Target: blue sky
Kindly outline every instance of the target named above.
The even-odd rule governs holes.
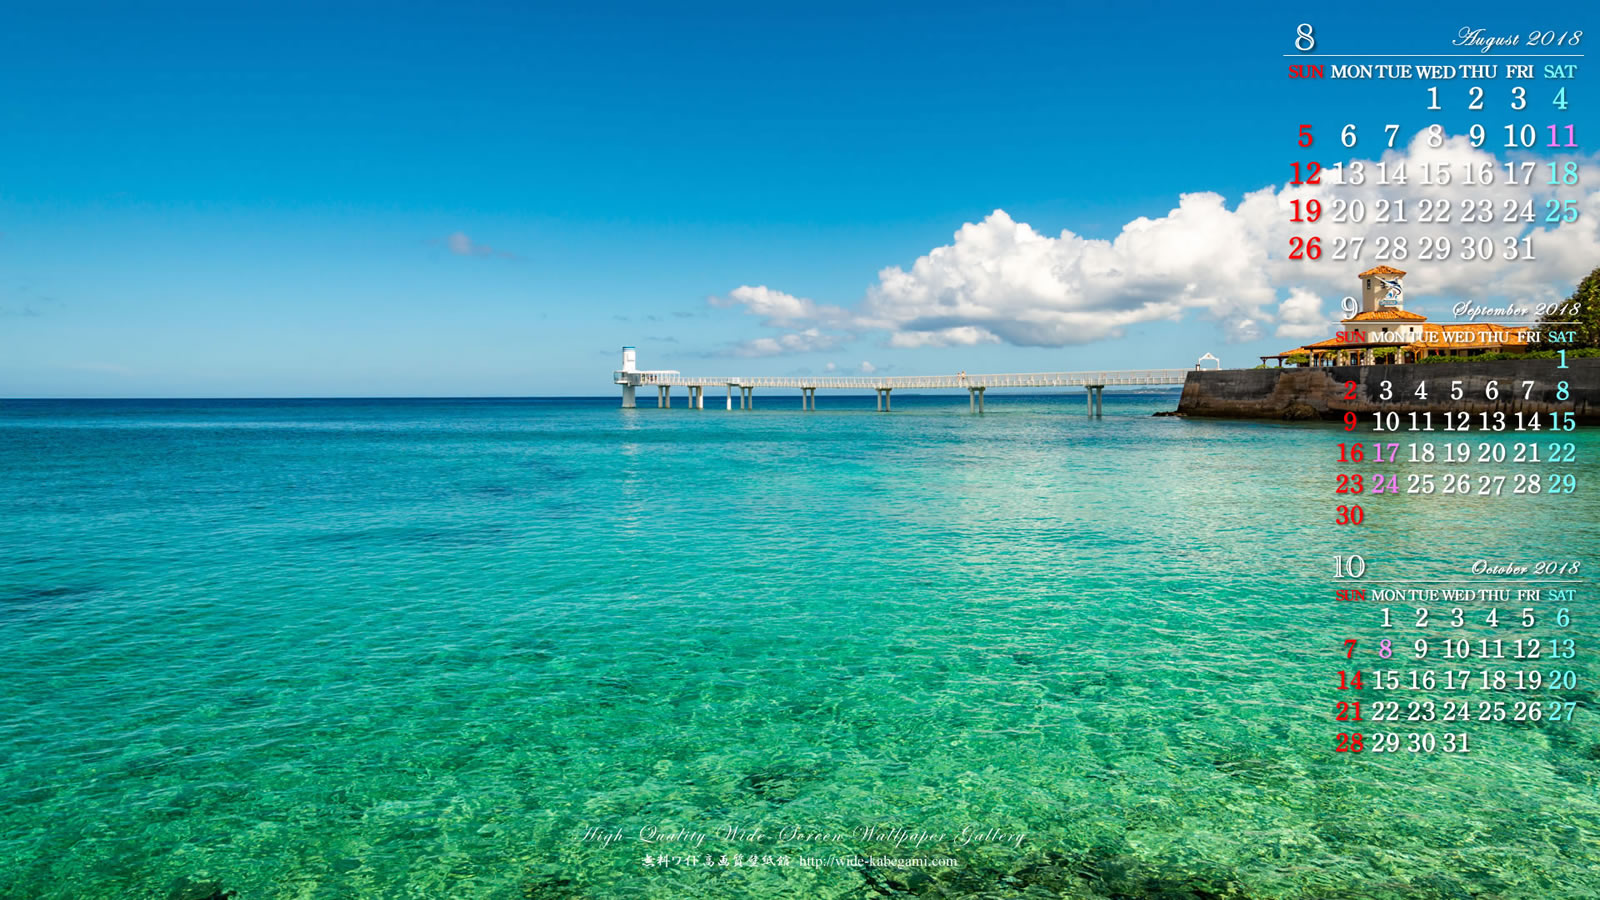
[[[1131,4],[1118,9],[1063,3],[1013,5],[883,4],[574,5],[563,11],[521,5],[303,4],[39,5],[8,10],[0,34],[0,220],[0,396],[605,395],[620,344],[639,345],[642,365],[745,375],[873,368],[900,373],[1186,365],[1208,349],[1234,365],[1297,344],[1263,321],[1262,337],[1229,343],[1224,316],[1200,307],[1093,339],[1024,347],[1009,341],[912,346],[857,314],[886,266],[905,268],[997,209],[1043,234],[1112,239],[1131,219],[1166,216],[1183,192],[1216,191],[1231,209],[1247,193],[1286,181],[1298,122],[1313,122],[1329,142],[1347,118],[1368,125],[1420,106],[1417,84],[1295,83],[1283,75],[1301,12],[1265,2],[1220,20],[1189,4]],[[1321,46],[1404,51],[1442,48],[1462,23],[1510,32],[1584,27],[1573,12],[1484,5],[1439,16],[1382,8],[1383,36],[1349,8],[1315,22]],[[753,341],[806,329],[724,301],[739,286],[761,286],[848,311],[813,352],[750,356]],[[1454,133],[1470,120],[1449,111],[1434,116]]]

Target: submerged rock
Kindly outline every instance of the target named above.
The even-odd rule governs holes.
[[[224,889],[220,881],[212,880],[197,880],[182,876],[174,884],[168,895],[168,900],[232,900],[238,896],[237,890]]]

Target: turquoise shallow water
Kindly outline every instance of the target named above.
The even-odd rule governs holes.
[[[1600,508],[1592,493],[1600,440],[1579,432],[1576,497],[1369,498],[1369,523],[1353,531],[1331,525],[1336,426],[1153,419],[1176,395],[1108,395],[1104,421],[1086,420],[1081,398],[991,394],[987,416],[967,416],[965,397],[896,398],[892,415],[825,394],[819,413],[800,413],[798,397],[759,396],[755,412],[616,410],[614,401],[5,402],[0,419],[0,897],[200,897],[225,888],[241,898],[925,897],[1600,897],[1600,761],[1593,572],[1586,568],[1574,610],[1576,688],[1471,699],[1567,699],[1581,703],[1570,725],[1470,724],[1470,756],[1332,753],[1343,638],[1380,639],[1376,606],[1332,602],[1332,553],[1365,553],[1376,585],[1459,580],[1472,559],[1600,558]],[[942,867],[644,864],[663,845],[674,855],[919,856],[951,861]],[[640,843],[641,829],[706,834],[703,842]],[[908,840],[894,829],[979,839]],[[1463,636],[1518,637],[1469,623]]]

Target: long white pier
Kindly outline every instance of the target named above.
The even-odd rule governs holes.
[[[1107,386],[1182,385],[1190,369],[1181,368],[1102,371],[902,376],[691,376],[672,370],[637,370],[634,347],[623,349],[623,367],[613,373],[613,381],[622,387],[622,407],[635,408],[635,390],[646,385],[656,387],[658,407],[671,408],[671,388],[686,387],[690,408],[704,409],[704,388],[727,387],[727,409],[734,409],[734,390],[739,390],[739,409],[753,409],[755,388],[777,388],[800,389],[803,409],[814,410],[818,389],[876,390],[879,411],[890,411],[893,389],[966,389],[969,393],[969,408],[976,413],[983,411],[985,390],[992,388],[1086,387],[1090,415],[1101,415],[1103,389]]]

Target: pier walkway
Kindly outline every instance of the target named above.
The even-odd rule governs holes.
[[[613,382],[622,387],[622,407],[634,408],[637,387],[656,387],[658,407],[670,409],[672,387],[687,388],[689,408],[703,409],[705,388],[726,387],[728,410],[734,409],[734,391],[739,390],[739,409],[753,409],[756,388],[784,388],[801,390],[802,409],[815,410],[817,390],[875,390],[880,411],[890,411],[892,392],[896,389],[928,390],[963,389],[969,391],[969,408],[975,412],[983,411],[985,390],[992,388],[1086,387],[1090,415],[1101,414],[1103,389],[1107,386],[1183,385],[1190,368],[1105,371],[895,376],[691,376],[673,370],[637,371],[633,348],[624,348],[623,368],[613,372]]]

